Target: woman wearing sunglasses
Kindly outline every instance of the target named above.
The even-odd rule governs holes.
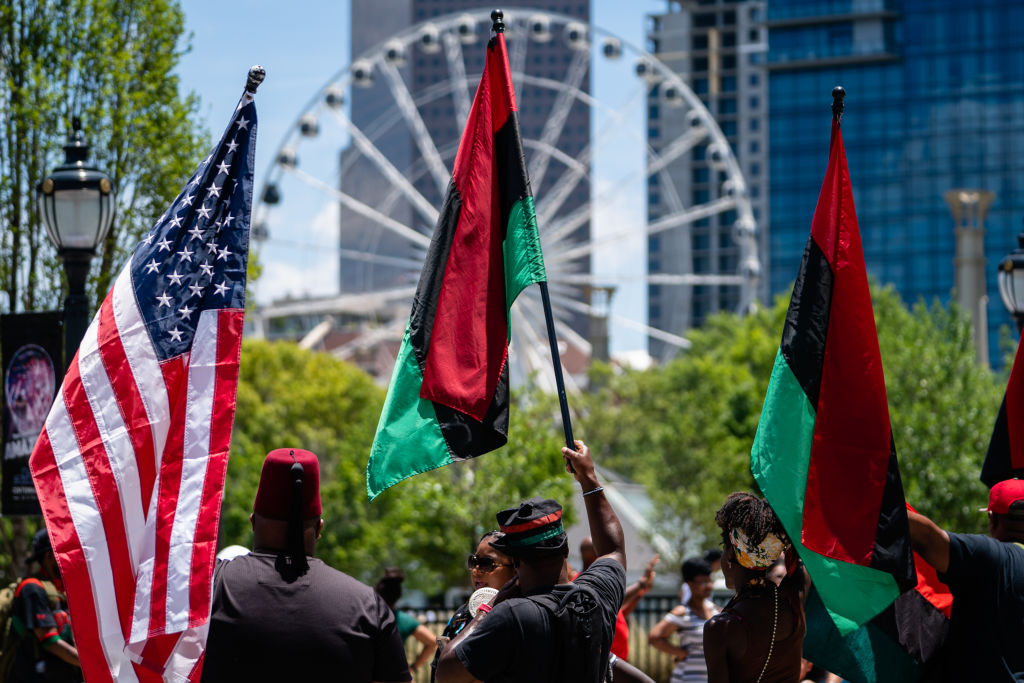
[[[490,546],[490,542],[500,539],[504,534],[497,530],[488,532],[481,537],[475,552],[468,556],[466,566],[470,573],[470,579],[473,591],[486,587],[500,589],[517,574],[512,558]],[[439,645],[454,637],[474,616],[469,610],[468,602],[457,609],[446,626],[438,641]],[[431,680],[433,682],[439,655],[435,655],[432,665]]]

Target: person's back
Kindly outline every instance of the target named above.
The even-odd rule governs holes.
[[[734,620],[745,637],[745,647],[738,647],[730,653],[729,680],[734,683],[766,683],[798,680],[805,626],[800,593],[805,578],[802,568],[794,574],[786,577],[778,587],[770,581],[758,588],[748,587],[742,590],[745,598],[727,606],[719,617]],[[774,632],[765,630],[770,623]]]
[[[467,661],[482,663],[473,670],[490,683],[529,681],[533,683],[561,683],[565,680],[572,680],[565,671],[579,672],[586,668],[603,669],[611,646],[618,607],[622,599],[625,574],[620,564],[612,559],[600,559],[576,577],[574,581],[532,591],[496,604],[474,638],[462,642],[460,657]],[[582,590],[594,598],[595,609],[578,617],[581,623],[571,623],[569,619],[556,616],[557,607],[568,595]],[[574,650],[565,645],[574,635],[565,630],[589,631],[594,640],[586,646],[578,644]]]
[[[497,519],[503,536],[489,545],[516,559],[518,577],[503,588],[442,651],[436,676],[439,683],[528,681],[532,683],[578,682],[599,683],[605,679],[616,614],[622,602],[625,588],[625,560],[622,527],[601,491],[587,447],[577,440],[578,451],[562,448],[563,456],[581,485],[592,535],[599,558],[570,585],[565,560],[568,553],[567,540],[561,520],[561,506],[554,501],[535,498],[499,513]]]
[[[1020,644],[1024,630],[1024,481],[1012,479],[996,483],[990,490],[987,512],[989,520],[989,536],[947,532],[928,518],[914,511],[907,511],[913,550],[936,569],[939,579],[948,585],[953,596],[949,633],[942,650],[940,673],[948,681],[1024,682],[1024,647]]]
[[[202,681],[261,681],[342,679],[354,683],[403,682],[411,679],[391,608],[370,587],[312,557],[323,527],[319,487],[319,464],[315,453],[298,449],[278,449],[268,454],[263,465],[252,516],[254,552],[219,564],[215,570],[212,611],[202,671]]]
[[[1019,543],[1001,541],[988,536],[949,533],[950,545],[949,568],[938,577],[948,585],[954,597],[945,657],[948,680],[1024,681],[1024,547]]]
[[[270,553],[255,552],[219,566],[210,624],[209,647],[203,666],[203,681],[247,680],[321,680],[345,671],[345,681],[401,680],[402,672],[388,670],[388,658],[397,658],[404,670],[404,651],[394,648],[395,618],[385,602],[369,587],[314,558],[308,558],[308,570],[296,577],[286,567],[287,556]]]

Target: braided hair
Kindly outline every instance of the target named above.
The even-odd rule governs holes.
[[[787,539],[783,526],[772,508],[767,501],[745,492],[735,492],[730,494],[716,514],[715,521],[721,530],[724,547],[731,544],[730,533],[732,529],[739,528],[744,532],[752,544],[760,544],[770,532],[782,539]]]

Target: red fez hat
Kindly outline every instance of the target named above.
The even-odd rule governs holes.
[[[302,466],[302,519],[316,518],[321,515],[321,505],[319,481],[319,465],[317,456],[310,451],[290,448],[272,450],[265,458],[253,509],[257,513],[269,519],[289,521],[291,508],[293,474],[292,469],[296,463]]]

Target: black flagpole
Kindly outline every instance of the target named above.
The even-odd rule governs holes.
[[[567,400],[561,363],[554,326],[554,322],[547,283],[545,280],[539,283],[554,372],[563,425],[566,446],[572,450],[577,450],[573,436],[571,421]],[[499,8],[490,13],[493,22],[492,29],[496,34],[504,31],[503,13]],[[567,468],[572,471],[571,465]]]
[[[557,391],[560,405],[566,446],[572,450],[577,450],[573,437],[571,421],[565,389],[561,363],[554,328],[554,324],[547,282],[543,281],[539,283],[552,359]]]

